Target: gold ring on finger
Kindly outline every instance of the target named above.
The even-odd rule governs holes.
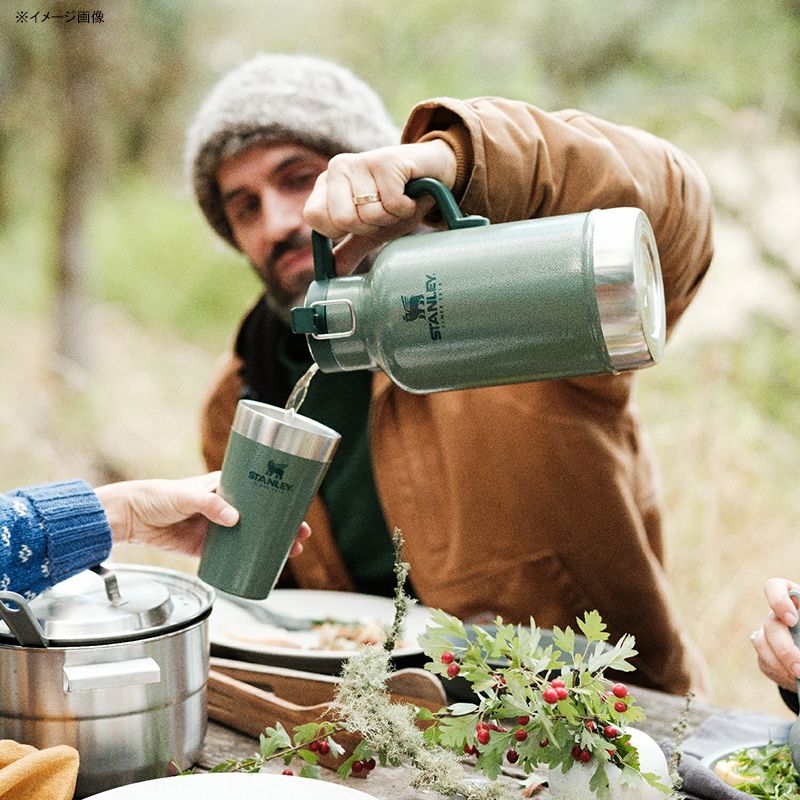
[[[380,193],[373,193],[358,195],[353,195],[353,202],[356,207],[362,205],[381,201]]]

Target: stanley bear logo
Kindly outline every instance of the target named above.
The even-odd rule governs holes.
[[[252,470],[248,471],[248,479],[263,486],[270,487],[282,491],[289,491],[293,488],[293,484],[288,483],[283,480],[284,476],[284,472],[288,464],[278,464],[270,460],[267,465],[267,473],[265,474]]]
[[[441,301],[441,285],[435,274],[425,274],[425,293],[409,295],[401,295],[402,304],[404,309],[403,321],[410,322],[420,319],[427,323],[430,338],[435,341],[443,339],[444,317],[444,311]]]
[[[284,476],[284,472],[288,464],[278,464],[269,459],[267,467],[268,475],[277,477],[279,480],[283,480]]]
[[[405,312],[402,320],[408,322],[412,322],[420,318],[424,318],[424,294],[416,294],[409,296],[401,295],[403,305]]]

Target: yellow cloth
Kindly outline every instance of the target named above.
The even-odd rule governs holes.
[[[72,800],[75,788],[79,764],[79,754],[73,747],[61,745],[39,750],[29,745],[21,744],[11,740],[0,740],[0,800]]]

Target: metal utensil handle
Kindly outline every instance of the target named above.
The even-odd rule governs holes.
[[[483,216],[463,214],[449,188],[441,181],[428,177],[423,177],[408,182],[403,190],[407,196],[415,198],[427,193],[433,196],[438,209],[449,229],[475,227],[489,225],[489,220]],[[316,281],[321,281],[335,278],[336,274],[331,240],[316,231],[312,231],[312,249]]]
[[[127,601],[122,598],[119,588],[118,580],[116,574],[112,571],[100,565],[97,565],[89,569],[103,579],[107,598],[113,606],[117,606],[124,605]]]
[[[278,612],[262,605],[258,602],[227,593],[220,595],[224,601],[243,609],[254,619],[260,622],[278,627],[288,631],[309,631],[315,623],[309,618],[295,617]]]
[[[0,594],[0,615],[21,646],[28,647],[48,647],[48,639],[38,621],[33,614],[25,598],[17,593],[3,590]],[[6,605],[7,601],[13,603],[17,606],[15,610]]]

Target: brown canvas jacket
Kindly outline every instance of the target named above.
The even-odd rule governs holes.
[[[374,377],[370,424],[375,479],[388,526],[402,529],[412,580],[421,602],[465,618],[498,614],[512,623],[534,620],[543,627],[573,625],[585,609],[598,609],[615,639],[626,632],[637,636],[637,683],[676,692],[703,688],[703,666],[681,630],[666,578],[657,475],[632,392],[634,375],[601,376],[423,395],[407,394],[379,372]],[[670,331],[690,302],[712,256],[712,205],[706,181],[694,162],[671,144],[638,130],[606,122],[577,111],[547,113],[527,104],[494,98],[432,100],[415,107],[405,127],[404,141],[441,136],[453,145],[460,163],[456,190],[463,212],[481,214],[499,222],[618,206],[642,207],[653,225],[661,259]],[[323,505],[317,497],[307,517],[314,531],[303,555],[289,562],[298,585],[306,587],[348,590],[353,587],[335,547]],[[238,389],[235,358],[223,365],[204,406],[204,451],[210,468],[219,468]]]

